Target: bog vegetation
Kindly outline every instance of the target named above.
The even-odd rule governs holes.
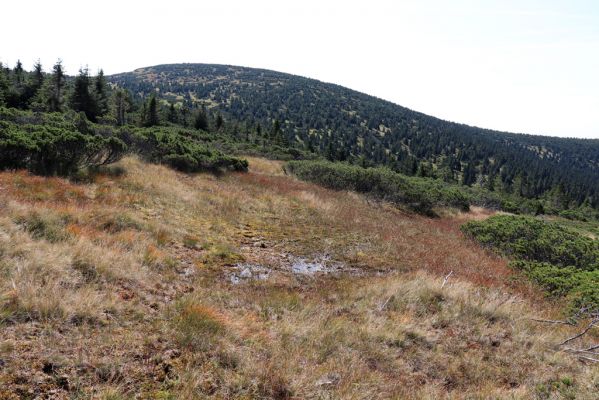
[[[0,398],[9,400],[40,397],[117,399],[142,398],[169,399],[212,399],[370,398],[435,399],[439,398],[594,399],[599,381],[596,368],[568,353],[555,350],[555,345],[578,330],[562,323],[550,329],[529,318],[561,318],[561,303],[552,304],[522,280],[515,281],[505,262],[460,235],[458,226],[469,218],[486,216],[485,211],[433,218],[404,213],[385,203],[375,204],[360,195],[330,190],[285,176],[277,162],[250,157],[249,172],[219,175],[183,173],[127,156],[109,169],[102,168],[92,179],[78,184],[64,178],[35,176],[24,172],[0,172]],[[314,272],[295,272],[292,262],[299,257],[323,268]],[[597,336],[584,337],[575,341],[580,347],[591,348]]]

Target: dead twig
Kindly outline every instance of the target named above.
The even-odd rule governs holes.
[[[598,349],[599,349],[599,343],[598,345],[594,345],[586,349],[583,350],[587,351],[592,351]]]
[[[596,363],[599,363],[599,359],[594,358],[590,357],[583,356],[579,356],[579,359],[582,361],[588,361]]]
[[[597,320],[593,320],[583,331],[567,339],[558,345],[558,346],[562,346],[574,340],[583,336],[591,329],[596,326],[595,324],[599,321]]]
[[[532,321],[546,323],[558,324],[562,324],[571,326],[575,326],[575,324],[574,323],[569,321],[553,320],[540,319],[534,318],[530,318]]]
[[[386,306],[389,302],[390,300],[394,298],[394,295],[390,295],[392,296],[389,296],[385,302],[379,307],[379,311],[383,311]]]
[[[452,271],[446,276],[445,277],[441,286],[441,290],[444,287],[447,282],[449,278],[453,273],[453,271]]]

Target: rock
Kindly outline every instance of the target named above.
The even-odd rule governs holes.
[[[340,378],[339,374],[334,373],[330,373],[322,377],[316,382],[316,386],[325,386],[323,387],[332,386],[336,386],[340,380]]]

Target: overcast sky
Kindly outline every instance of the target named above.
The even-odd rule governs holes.
[[[75,74],[80,66],[88,65],[93,72],[101,67],[109,74],[157,64],[186,62],[219,63],[264,68],[301,75],[340,84],[440,118],[494,129],[537,134],[599,138],[599,1],[497,0],[410,1],[394,0],[345,1],[309,0],[294,1],[238,0],[185,1],[181,0],[157,1],[153,0],[49,1],[3,2],[0,29],[0,61],[12,65],[20,58],[28,70],[39,57],[47,71],[57,58],[62,58],[69,74]]]

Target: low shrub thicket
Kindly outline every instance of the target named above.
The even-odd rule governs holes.
[[[366,193],[376,198],[392,202],[398,205],[404,205],[417,212],[427,215],[434,215],[433,206],[452,206],[468,211],[470,203],[467,197],[458,188],[449,186],[441,181],[422,178],[410,177],[397,173],[385,168],[364,168],[347,164],[322,161],[292,161],[286,164],[286,170],[301,179],[315,183],[336,190],[351,190],[361,193]]]
[[[204,141],[201,132],[169,127],[138,128],[130,127],[117,128],[109,125],[97,125],[90,122],[82,114],[70,113],[37,113],[0,107],[0,169],[27,169],[36,174],[72,176],[84,168],[92,169],[118,161],[126,153],[136,153],[150,162],[163,163],[185,172],[191,172],[225,170],[246,171],[248,167],[247,161],[242,159],[225,155]]]
[[[531,217],[520,216],[498,215],[483,221],[471,221],[462,226],[463,232],[480,243],[513,258],[511,266],[523,272],[552,295],[569,297],[573,309],[585,308],[589,311],[599,310],[599,242],[554,222],[547,222]]]

